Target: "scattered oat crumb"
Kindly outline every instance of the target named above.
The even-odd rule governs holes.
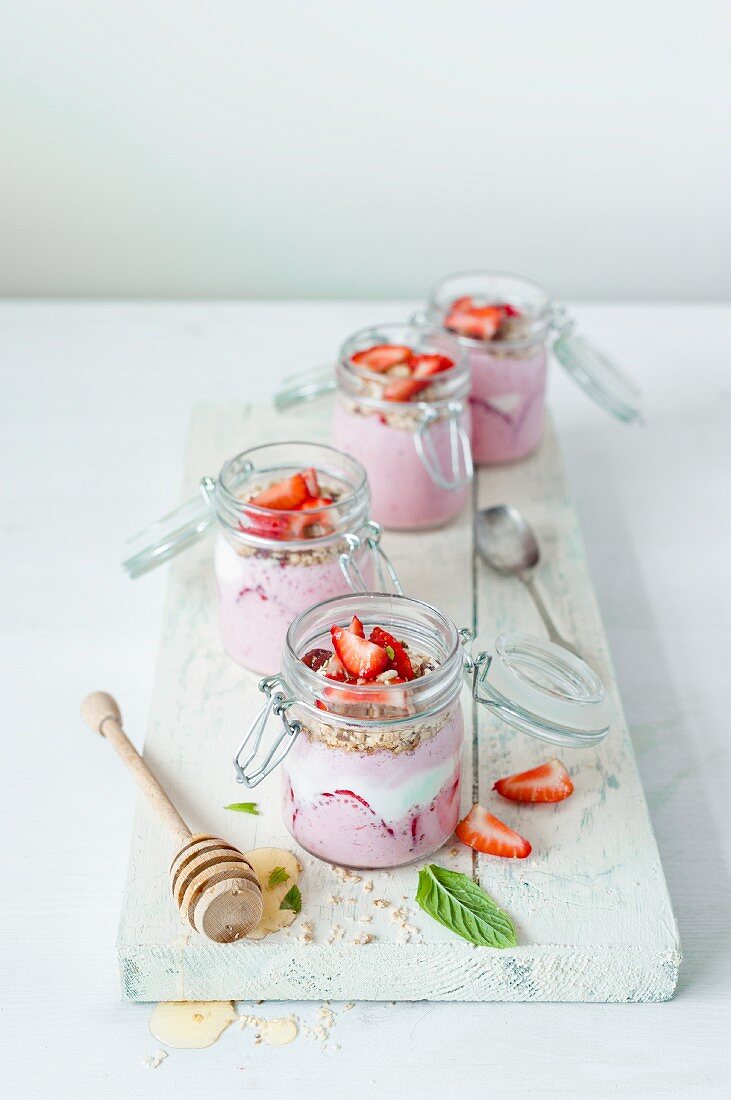
[[[154,1055],[145,1057],[142,1062],[152,1069],[157,1069],[168,1056],[168,1053],[162,1049],[156,1050]]]
[[[332,943],[343,939],[345,929],[341,925],[337,924],[332,927],[327,942]]]
[[[373,934],[363,932],[356,936],[354,940],[352,941],[354,945],[365,945],[373,942],[374,938]]]
[[[366,916],[362,916],[358,919],[359,923],[368,924],[372,923],[373,918],[370,914]]]
[[[306,944],[314,942],[313,926],[311,921],[304,921],[301,925],[301,930],[298,938],[299,942]]]
[[[342,903],[342,896],[336,895],[331,895],[329,899],[329,903],[333,905],[338,905]]]
[[[362,881],[362,877],[351,870],[343,867],[333,866],[332,869],[333,873],[342,881],[356,883]]]
[[[352,1010],[355,1006],[354,1002],[350,1002],[343,1005],[343,1010],[347,1011]]]
[[[373,905],[378,908],[386,908],[390,906],[390,901],[386,899],[373,899]]]
[[[333,1013],[329,1006],[325,1003],[318,1011],[317,1015],[321,1025],[322,1026],[328,1029],[332,1027],[336,1021]]]
[[[354,897],[350,897],[346,899],[346,904],[357,904],[357,899]]]
[[[372,880],[366,880],[363,885],[363,890],[368,893],[370,893],[373,891],[374,885]]]
[[[448,854],[452,857],[456,857],[458,854],[458,849],[455,847],[453,847],[450,849]]]
[[[392,920],[397,923],[402,923],[407,919],[409,915],[408,911],[402,908],[396,908],[392,910],[390,915]]]

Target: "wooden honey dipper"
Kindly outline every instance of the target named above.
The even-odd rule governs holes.
[[[160,818],[182,845],[171,865],[170,876],[173,898],[183,918],[197,931],[213,941],[228,943],[243,938],[256,927],[262,917],[263,903],[260,882],[251,865],[237,849],[219,838],[205,834],[193,835],[151,771],[123,731],[121,713],[114,698],[104,692],[93,692],[82,701],[81,714],[87,725],[110,742]]]

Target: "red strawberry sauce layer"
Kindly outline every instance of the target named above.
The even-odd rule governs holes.
[[[389,750],[363,752],[330,747],[303,734],[299,736],[282,766],[283,818],[294,838],[310,853],[329,862],[357,868],[379,868],[397,866],[431,854],[451,836],[459,817],[461,758],[464,732],[461,711],[457,705],[450,715],[429,719],[431,723],[445,722],[434,736],[421,740],[413,750],[395,753]]]

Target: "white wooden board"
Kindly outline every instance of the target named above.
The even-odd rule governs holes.
[[[509,952],[474,948],[428,918],[414,903],[418,867],[363,875],[360,882],[342,882],[331,868],[298,849],[279,820],[279,778],[275,773],[253,792],[263,814],[257,818],[225,811],[222,806],[245,796],[234,780],[231,758],[261,699],[255,675],[246,673],[223,654],[217,641],[210,543],[203,543],[171,564],[158,668],[145,753],[194,830],[217,832],[244,850],[269,844],[295,849],[302,864],[303,913],[291,929],[256,943],[214,945],[184,928],[173,907],[166,878],[173,846],[143,802],[137,806],[118,948],[123,997],[133,1000],[208,999],[398,999],[540,1001],[657,1001],[673,996],[680,960],[678,935],[587,567],[577,518],[567,492],[558,444],[550,427],[540,453],[522,464],[479,473],[473,504],[511,502],[523,508],[537,529],[546,556],[539,579],[559,621],[615,696],[619,718],[599,748],[560,752],[576,783],[573,797],[557,807],[519,807],[501,800],[497,814],[531,838],[534,853],[524,862],[475,857],[462,845],[446,845],[434,861],[477,875],[482,886],[512,915],[520,944]],[[385,535],[407,592],[436,604],[459,624],[477,629],[476,652],[504,630],[543,631],[521,585],[495,576],[473,560],[471,511],[456,524],[437,533]],[[276,439],[327,439],[329,411],[327,403],[277,415],[267,407],[199,405],[193,415],[184,489],[191,496],[202,474],[215,475],[224,460],[245,447]],[[483,708],[473,707],[465,690],[466,728],[464,809],[476,795],[495,810],[494,778],[529,767],[547,755],[547,746],[502,726]],[[406,909],[411,933],[391,918],[393,908]],[[302,941],[302,921],[312,922],[313,942]],[[345,928],[342,940],[328,942],[334,924]],[[375,938],[364,947],[353,942],[365,930]],[[389,909],[372,906],[376,897],[391,901]]]

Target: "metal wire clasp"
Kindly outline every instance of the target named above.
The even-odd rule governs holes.
[[[369,589],[356,558],[357,553],[364,549],[370,551],[373,559],[377,581],[377,591],[385,593],[392,591],[399,595],[403,595],[403,590],[394,567],[381,545],[382,527],[374,521],[369,521],[356,533],[348,533],[344,536],[348,549],[339,555],[339,564],[348,585],[355,592],[367,592]]]
[[[424,408],[415,434],[414,441],[418,455],[431,478],[438,487],[448,490],[456,490],[466,486],[473,480],[474,472],[470,440],[461,420],[464,409],[462,402],[455,401],[448,403],[446,416],[441,416],[434,408],[428,407]],[[447,476],[441,468],[432,436],[434,424],[447,421],[449,434],[451,477]]]
[[[234,766],[237,781],[251,788],[256,786],[282,762],[291,749],[301,729],[301,725],[298,721],[290,722],[285,711],[297,701],[286,698],[281,690],[275,691],[276,687],[282,688],[278,675],[262,679],[259,684],[259,690],[267,696],[267,701],[245,736],[234,758]],[[250,771],[246,770],[252,765],[259,750],[269,718],[271,714],[281,719],[282,729],[264,760]],[[241,761],[241,755],[250,743],[251,747],[245,759]]]

